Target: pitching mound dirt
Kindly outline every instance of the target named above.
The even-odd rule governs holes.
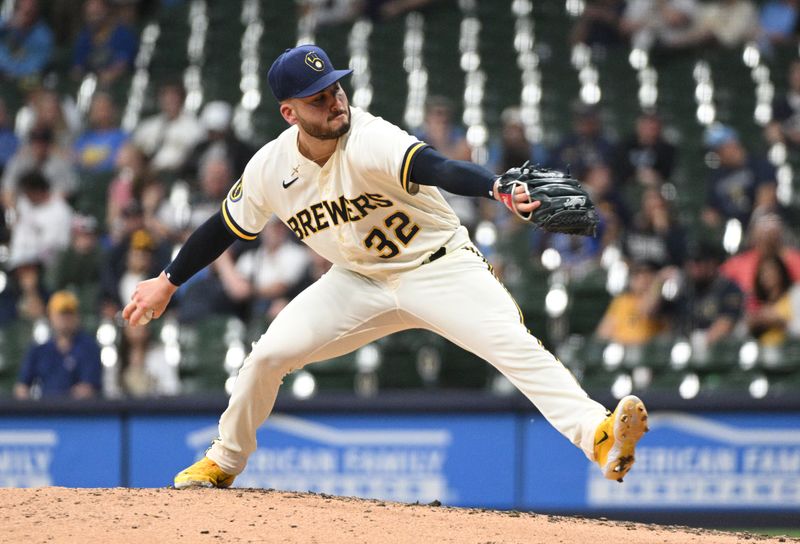
[[[335,544],[383,543],[455,543],[462,544],[623,542],[627,543],[710,544],[800,542],[789,538],[775,538],[629,523],[621,523],[519,513],[405,504],[322,495],[258,490],[87,489],[41,488],[39,489],[0,489],[0,520],[3,526],[2,541],[32,543],[129,543],[148,542],[225,543],[264,542]]]

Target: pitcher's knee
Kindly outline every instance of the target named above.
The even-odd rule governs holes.
[[[292,371],[304,366],[297,358],[283,357],[276,354],[261,354],[251,353],[245,360],[242,368],[250,368],[259,373],[263,372],[266,373],[279,375],[281,378]]]

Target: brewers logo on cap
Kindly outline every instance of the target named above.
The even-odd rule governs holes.
[[[314,70],[319,72],[323,71],[325,66],[323,61],[317,54],[317,53],[312,51],[306,54],[305,59],[305,63]]]

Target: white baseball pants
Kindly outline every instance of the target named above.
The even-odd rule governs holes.
[[[285,307],[254,346],[239,372],[228,406],[219,422],[219,437],[206,454],[227,473],[238,474],[244,470],[248,457],[256,448],[256,431],[271,412],[284,375],[307,364],[343,355],[386,335],[410,328],[431,330],[486,360],[499,370],[529,399],[552,425],[592,459],[595,428],[606,416],[605,408],[588,397],[570,372],[527,331],[515,302],[471,244],[462,244],[435,261],[379,281],[335,266]]]

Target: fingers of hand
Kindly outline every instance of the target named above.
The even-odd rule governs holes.
[[[122,317],[126,320],[130,320],[132,313],[136,310],[136,306],[135,302],[132,301],[127,304],[123,310],[122,315]]]
[[[143,317],[145,316],[146,308],[137,306],[130,316],[128,320],[129,321],[129,325],[134,326],[141,324]]]
[[[135,326],[139,324],[144,324],[142,322],[148,309],[147,305],[143,303],[141,294],[138,287],[132,296],[130,301],[126,306],[123,312],[123,317],[128,320],[130,325]]]

